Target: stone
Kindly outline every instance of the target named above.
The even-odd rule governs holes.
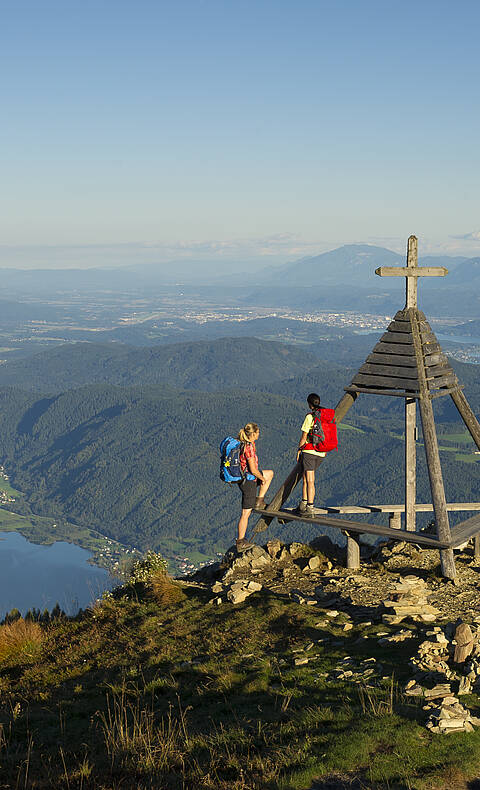
[[[453,661],[456,663],[463,663],[465,660],[472,652],[474,645],[473,635],[470,626],[466,623],[461,623],[456,627],[454,638],[456,643]]]
[[[227,598],[233,605],[238,604],[243,602],[252,594],[249,590],[244,587],[233,587],[233,585],[227,593]]]
[[[241,579],[239,578],[232,583],[231,588],[233,589],[237,589],[241,588],[246,585],[248,580],[246,579]]]
[[[401,623],[405,619],[405,615],[393,615],[383,614],[382,617],[382,622],[383,622],[388,625],[397,625]]]
[[[263,586],[261,583],[254,581],[249,581],[247,585],[248,590],[252,592],[257,592],[261,590]]]
[[[343,626],[343,631],[347,632],[348,631],[352,630],[354,626],[350,623],[345,623]]]
[[[451,696],[451,689],[450,684],[438,684],[432,689],[425,689],[424,696],[428,699],[441,698]]]
[[[463,695],[470,694],[472,689],[472,684],[470,680],[466,677],[461,677],[459,685],[458,695]]]
[[[223,590],[223,584],[220,582],[215,582],[215,583],[212,587],[212,592],[216,593],[224,591]]]
[[[409,697],[423,697],[424,693],[422,688],[418,683],[414,683],[414,685],[404,691],[408,698]]]
[[[322,562],[319,556],[315,555],[311,557],[310,558],[308,562],[308,566],[310,570],[316,570],[320,568],[322,564]]]
[[[288,550],[291,556],[294,557],[298,555],[304,548],[303,544],[298,542],[294,542],[292,543],[291,543]]]
[[[266,553],[263,555],[259,555],[251,559],[250,567],[253,569],[260,569],[270,564],[271,560]]]
[[[305,656],[301,657],[299,657],[295,658],[294,663],[295,666],[300,666],[305,665],[309,663],[309,658]]]
[[[439,727],[442,729],[453,729],[451,728],[463,729],[465,725],[466,720],[463,718],[450,718],[448,719],[441,719],[439,722]]]
[[[283,545],[280,540],[276,539],[268,541],[266,545],[266,550],[268,554],[272,559],[276,559],[280,553]]]

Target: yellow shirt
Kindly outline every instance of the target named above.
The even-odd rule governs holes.
[[[307,414],[301,428],[301,431],[308,434],[311,430],[314,424],[314,417],[312,413]],[[308,449],[306,450],[302,450],[302,452],[313,454],[320,457],[325,457],[326,453],[317,451],[312,449]]]

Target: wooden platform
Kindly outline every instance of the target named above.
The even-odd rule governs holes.
[[[480,512],[470,518],[451,528],[451,540],[447,542],[442,542],[435,536],[420,532],[414,532],[389,526],[375,525],[369,523],[330,517],[329,514],[370,514],[377,513],[400,514],[405,511],[405,504],[388,505],[342,506],[333,506],[326,508],[315,508],[315,517],[307,517],[295,514],[291,508],[254,510],[255,512],[269,518],[276,518],[284,523],[295,521],[332,527],[347,533],[370,534],[399,541],[410,542],[430,548],[456,548],[470,539],[480,534]],[[480,503],[447,503],[447,510],[454,512],[467,511],[480,511]],[[433,512],[433,504],[420,503],[415,505],[417,512]]]
[[[334,527],[344,532],[365,533],[376,535],[382,537],[414,543],[430,548],[439,549],[452,547],[447,543],[440,542],[437,537],[415,532],[410,532],[389,527],[370,524],[369,523],[331,517],[319,514],[311,518],[296,515],[290,509],[274,510],[267,509],[255,511],[267,517],[280,519],[285,522],[290,521],[298,521],[306,523]],[[476,531],[480,531],[480,515],[479,524]]]
[[[356,506],[352,505],[332,506],[321,508],[315,507],[315,513],[319,515],[324,515],[337,513],[342,514],[392,513],[401,513],[405,512],[405,504],[382,504],[380,505],[370,505]],[[480,511],[480,502],[474,503],[447,503],[447,510],[454,512],[469,511]],[[433,505],[428,503],[419,503],[415,505],[416,512],[433,512]],[[269,514],[268,510],[257,510],[254,512]],[[287,507],[284,512],[292,512]]]

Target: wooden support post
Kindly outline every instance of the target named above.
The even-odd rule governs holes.
[[[335,408],[335,419],[337,424],[341,422],[346,415],[349,410],[353,405],[357,397],[357,393],[353,392],[349,392],[344,394]]]
[[[480,450],[480,426],[462,390],[459,389],[451,393],[451,397],[474,441],[478,449]]]
[[[474,557],[475,561],[480,561],[480,534],[478,534],[474,536]]]
[[[360,543],[359,538],[361,537],[357,534],[352,534],[346,531],[347,541],[347,545],[346,549],[347,557],[347,569],[358,569],[360,566]]]
[[[425,366],[419,326],[418,311],[415,307],[409,309],[412,331],[412,336],[415,352],[420,393],[419,403],[427,464],[438,538],[444,543],[451,544],[451,537],[447,507],[436,432],[432,404],[429,394],[426,379]],[[456,581],[456,570],[452,548],[440,550],[442,572],[445,577]]]
[[[417,308],[417,277],[406,276],[406,308]],[[418,267],[418,244],[417,237],[412,235],[408,238],[407,249],[407,267],[416,270]]]
[[[401,529],[401,513],[399,512],[394,512],[389,514],[389,527],[392,528],[397,529]]]
[[[405,526],[406,530],[415,532],[416,528],[416,513],[415,509],[416,497],[416,402],[415,398],[406,398],[405,403]]]
[[[298,483],[302,478],[303,472],[301,463],[297,463],[284,482],[274,495],[269,505],[269,510],[279,510],[288,498]],[[340,423],[357,398],[357,393],[345,393],[335,408],[335,414],[336,422]],[[253,534],[265,531],[273,519],[273,517],[263,517],[262,515],[254,527]]]
[[[428,397],[420,399],[420,410],[430,484],[438,538],[443,542],[449,543],[451,539],[448,513],[447,508],[437,438],[435,428],[432,404]],[[442,570],[444,576],[454,581],[456,580],[456,572],[453,553],[452,549],[440,550]]]

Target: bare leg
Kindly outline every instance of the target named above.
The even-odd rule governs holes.
[[[263,470],[262,473],[265,479],[265,482],[261,484],[259,489],[258,496],[260,497],[264,497],[272,481],[274,474],[272,470]]]
[[[307,481],[306,474],[304,471],[303,476],[302,499],[303,501],[307,502]]]
[[[313,504],[315,497],[315,471],[311,470],[307,470],[305,473],[306,480],[307,496],[307,500],[309,504]]]
[[[249,517],[252,511],[252,507],[248,509],[242,509],[242,513],[240,519],[238,523],[238,540],[244,539],[248,524]]]

